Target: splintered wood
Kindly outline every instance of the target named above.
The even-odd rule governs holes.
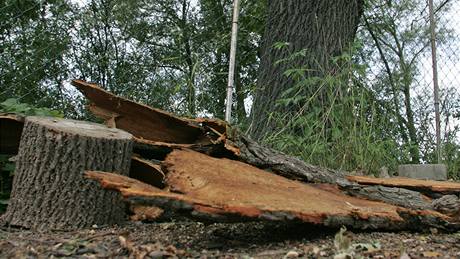
[[[424,230],[428,227],[435,227],[453,231],[460,228],[460,212],[455,205],[458,200],[457,184],[406,180],[379,180],[351,177],[345,172],[310,165],[299,159],[263,146],[240,133],[223,121],[208,119],[193,119],[181,118],[160,110],[113,95],[96,85],[75,79],[72,84],[90,100],[89,109],[97,116],[105,120],[107,125],[125,130],[134,135],[134,151],[141,156],[132,159],[131,178],[104,172],[87,172],[87,177],[99,181],[103,187],[119,191],[132,204],[139,206],[157,206],[165,210],[175,210],[193,217],[213,221],[236,221],[253,220],[298,221],[329,226],[348,226],[365,229],[409,229]]]
[[[128,100],[106,91],[95,84],[88,83],[81,80],[73,80],[72,84],[90,100],[89,110],[96,116],[104,120],[106,125],[127,131],[132,134],[137,145],[146,148],[158,147],[175,148],[189,148],[207,153],[224,153],[239,154],[239,149],[233,146],[225,140],[228,124],[223,121],[215,119],[191,119],[181,118],[170,113]]]
[[[423,225],[430,226],[444,227],[448,225],[449,217],[434,211],[415,211],[379,202],[370,201],[352,197],[333,191],[294,181],[269,173],[244,163],[223,158],[215,158],[190,150],[176,150],[168,155],[162,166],[167,172],[165,181],[170,191],[162,190],[127,177],[100,172],[86,172],[87,177],[97,180],[101,183],[103,187],[120,191],[124,197],[134,203],[159,206],[165,209],[172,209],[181,211],[197,218],[216,221],[268,220],[279,221],[300,221],[337,227],[343,225],[360,228],[383,228],[387,229],[418,228]]]
[[[223,135],[225,128],[225,123],[217,120],[208,120],[204,119],[195,121],[181,118],[161,110],[149,107],[114,95],[102,89],[96,85],[85,82],[81,80],[73,80],[72,84],[80,90],[91,102],[89,109],[97,116],[102,118],[111,126],[126,130],[141,140],[162,143],[185,144],[194,144],[208,141],[200,125],[200,123],[213,127]]]
[[[452,194],[456,194],[460,193],[460,183],[456,182],[446,182],[429,180],[425,180],[406,178],[399,177],[395,178],[374,178],[362,176],[347,176],[348,180],[362,184],[369,185],[379,185],[391,187],[402,187],[407,189],[419,191],[425,193],[435,193]]]

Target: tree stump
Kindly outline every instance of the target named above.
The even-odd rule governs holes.
[[[96,183],[83,177],[84,170],[97,170],[117,173],[123,175],[128,175],[133,146],[132,135],[119,129],[108,128],[103,125],[80,121],[40,117],[26,117],[18,154],[10,202],[3,219],[7,224],[17,226],[36,229],[54,229],[65,230],[89,227],[93,225],[119,224],[126,219],[125,205],[118,193],[101,189]]]

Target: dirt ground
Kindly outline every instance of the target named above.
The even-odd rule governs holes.
[[[123,226],[106,228],[93,227],[92,229],[66,232],[36,232],[6,227],[0,227],[0,258],[49,258],[55,257],[78,258],[237,258],[335,258],[350,258],[347,254],[358,258],[362,257],[371,258],[460,258],[460,233],[437,233],[433,230],[423,233],[362,232],[352,231],[340,236],[342,241],[335,237],[338,230],[302,224],[250,223],[229,224],[231,223],[207,224],[188,221],[152,223],[130,222]],[[335,246],[347,247],[346,253],[339,253]]]

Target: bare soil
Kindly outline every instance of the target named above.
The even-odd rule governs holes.
[[[208,224],[183,220],[185,221],[153,223],[129,222],[125,226],[107,227],[98,227],[94,225],[92,229],[64,232],[53,231],[47,232],[39,232],[8,227],[0,227],[0,258],[48,258],[52,257],[75,258],[236,258],[332,258],[339,254],[334,244],[335,234],[339,230],[303,224],[258,223],[254,222],[233,224],[228,223]],[[434,230],[429,230],[428,233],[393,232],[379,232],[347,231],[344,236],[352,242],[354,255],[373,258],[460,258],[460,233],[438,233]]]

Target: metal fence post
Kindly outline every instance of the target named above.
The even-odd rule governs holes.
[[[441,161],[441,150],[440,121],[439,98],[439,92],[438,75],[437,66],[436,33],[436,26],[434,17],[434,13],[433,0],[429,0],[429,6],[430,26],[430,30],[431,38],[430,36],[431,43],[432,65],[433,73],[434,95],[435,116],[436,132],[436,146],[437,162],[440,163]]]
[[[232,101],[234,82],[235,65],[236,61],[237,36],[238,30],[239,8],[239,0],[234,0],[233,5],[233,13],[232,32],[231,41],[230,56],[229,67],[228,84],[227,88],[226,107],[225,119],[229,124],[231,121],[231,117]]]

